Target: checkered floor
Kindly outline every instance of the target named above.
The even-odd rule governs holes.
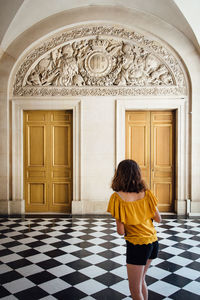
[[[114,220],[106,216],[97,217],[33,218],[0,218],[0,299],[44,299],[48,300],[59,299],[85,299],[89,300],[96,299],[116,299],[131,299],[128,285],[125,258],[125,244],[123,238],[116,233]],[[149,290],[149,300],[166,299],[177,299],[196,300],[200,298],[200,219],[165,219],[162,224],[156,224],[160,243],[159,257],[154,262],[148,271],[147,282]]]

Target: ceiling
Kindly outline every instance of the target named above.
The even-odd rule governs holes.
[[[158,18],[174,27],[185,35],[193,43],[195,47],[199,49],[200,36],[199,23],[200,0],[118,0],[59,0],[0,0],[0,49],[3,53],[17,37],[26,30],[35,24],[48,17],[69,9],[94,5],[105,6],[107,5],[112,6],[116,6],[130,9],[134,11],[140,11],[143,13],[151,15]]]

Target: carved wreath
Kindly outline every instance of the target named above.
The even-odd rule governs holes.
[[[122,29],[117,32],[112,27],[100,26],[96,31],[94,27],[88,28],[88,35],[95,31],[96,35],[92,37],[85,36],[78,40],[72,40],[72,36],[76,39],[79,35],[84,36],[85,28],[71,31],[71,41],[70,38],[70,32],[61,35],[48,42],[41,48],[37,48],[29,55],[21,66],[17,74],[14,89],[14,95],[53,95],[57,94],[66,95],[81,94],[79,95],[114,94],[138,94],[138,90],[143,91],[142,94],[148,93],[153,94],[171,94],[185,93],[185,82],[183,72],[176,59],[163,47],[156,42],[150,41],[144,37],[133,32],[129,32]],[[111,37],[105,36],[105,30],[110,31]],[[65,36],[65,43],[59,44]]]

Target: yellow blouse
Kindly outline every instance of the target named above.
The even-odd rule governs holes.
[[[152,219],[155,215],[157,203],[158,202],[156,198],[150,190],[146,190],[144,198],[138,200],[132,201],[124,201],[116,192],[112,194],[108,205],[107,212],[110,212],[113,217],[123,223],[125,228],[125,239],[134,244],[148,244],[153,242],[157,240],[156,230],[155,230]]]

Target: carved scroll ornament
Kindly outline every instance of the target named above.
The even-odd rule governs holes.
[[[93,37],[70,41],[61,46],[53,47],[41,57],[35,53],[35,59],[30,55],[21,67],[17,74],[14,89],[14,95],[139,95],[144,95],[153,94],[157,95],[178,94],[183,94],[186,92],[184,76],[182,71],[176,59],[163,48],[156,43],[145,41],[143,36],[141,36],[142,40],[138,43],[138,35],[137,41],[119,39],[97,35]],[[28,63],[31,57],[33,62]],[[102,25],[102,30],[105,29]]]

